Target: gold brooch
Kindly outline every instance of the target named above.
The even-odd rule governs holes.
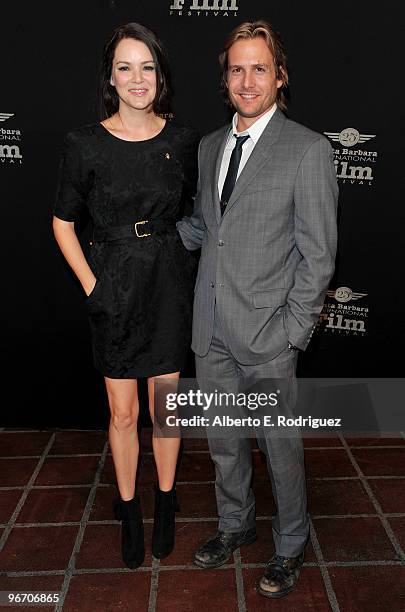
[[[168,151],[165,155],[166,159],[170,160],[171,158],[170,154]]]

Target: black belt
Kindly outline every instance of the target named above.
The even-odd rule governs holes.
[[[157,218],[159,219],[147,220],[142,220],[131,224],[103,229],[104,228],[95,228],[93,234],[93,241],[98,242],[108,241],[108,242],[125,238],[134,238],[139,239],[148,237],[155,234],[162,234],[175,229],[176,220],[173,218]]]

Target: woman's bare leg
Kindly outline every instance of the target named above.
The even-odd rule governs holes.
[[[160,491],[170,491],[173,487],[177,461],[180,445],[180,437],[174,437],[170,438],[162,437],[156,437],[152,434],[152,443],[154,456],[157,468],[159,485]],[[164,379],[173,379],[173,392],[177,392],[177,383],[179,376],[179,372],[170,374],[167,374],[149,378],[148,381],[149,407],[152,422],[154,422],[155,415],[154,413],[155,409],[154,382]]]
[[[138,461],[139,449],[137,426],[139,407],[137,380],[133,379],[112,379],[105,377],[106,386],[111,414],[109,433],[109,438],[116,474],[118,486],[122,500],[129,501],[135,496],[135,481]]]

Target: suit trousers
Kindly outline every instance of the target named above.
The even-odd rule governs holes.
[[[306,543],[309,533],[303,445],[299,431],[284,438],[270,427],[259,427],[255,432],[259,448],[265,455],[277,512],[271,524],[276,553],[283,556],[292,557],[299,555]],[[207,432],[210,452],[216,471],[215,487],[220,531],[239,532],[255,527],[255,500],[252,488],[252,448],[250,438],[230,427],[226,428],[226,434],[215,438],[209,426]],[[218,310],[216,308],[213,337],[208,354],[203,357],[196,356],[196,373],[200,390],[211,392],[215,389],[236,394],[249,387],[249,381],[277,379],[284,385],[283,396],[286,403],[285,410],[289,415],[296,396],[296,372],[297,353],[287,348],[278,356],[270,361],[256,365],[242,365],[235,360],[224,337]]]

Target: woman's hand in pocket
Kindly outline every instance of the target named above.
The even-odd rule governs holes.
[[[85,292],[87,298],[89,298],[93,291],[97,282],[97,278],[93,275],[89,282],[82,286]]]

